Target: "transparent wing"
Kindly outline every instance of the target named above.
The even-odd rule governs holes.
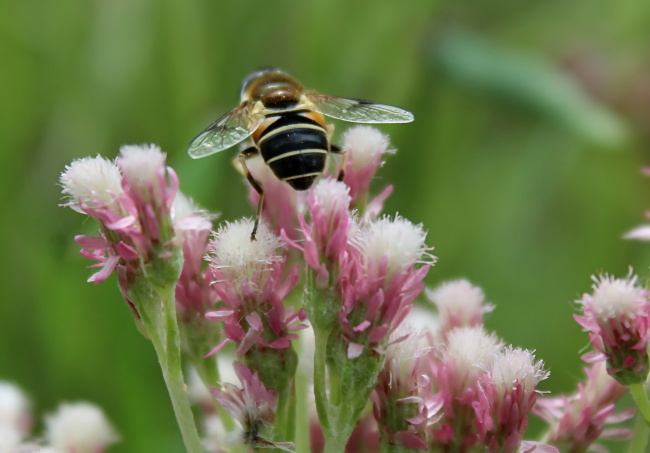
[[[195,159],[205,157],[229,148],[239,143],[251,135],[254,130],[260,125],[265,116],[259,114],[253,115],[248,114],[250,109],[249,104],[243,104],[220,118],[193,139],[188,148],[188,154]]]
[[[370,123],[405,123],[413,121],[414,117],[412,113],[402,108],[390,105],[377,103],[371,101],[356,99],[341,98],[332,96],[327,96],[313,93],[307,95],[308,99],[313,103],[313,109],[327,116],[351,122]]]

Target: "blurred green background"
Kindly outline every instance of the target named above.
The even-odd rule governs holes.
[[[72,236],[95,231],[94,223],[60,206],[59,174],[71,160],[89,155],[116,156],[121,143],[159,143],[180,176],[182,190],[225,220],[253,214],[243,181],[230,165],[235,151],[199,161],[189,160],[185,145],[215,118],[237,105],[241,79],[260,66],[273,65],[288,71],[307,86],[326,94],[364,98],[402,106],[416,114],[414,124],[382,127],[399,151],[380,172],[379,184],[393,183],[396,188],[385,209],[425,225],[439,262],[427,278],[430,287],[447,278],[464,277],[481,286],[496,307],[487,324],[509,343],[536,350],[553,374],[541,387],[552,392],[572,391],[581,372],[580,351],[588,339],[572,319],[573,301],[590,288],[590,275],[604,270],[622,276],[631,264],[645,279],[650,259],[650,245],[621,240],[622,233],[643,222],[643,209],[650,207],[650,183],[638,171],[649,161],[650,115],[650,3],[645,0],[447,1],[279,1],[27,0],[0,2],[0,172],[1,220],[0,379],[15,381],[34,398],[37,415],[52,410],[60,400],[89,400],[101,404],[124,438],[113,452],[179,452],[182,445],[152,347],[138,333],[113,278],[99,286],[86,283],[88,261],[81,257]],[[338,134],[348,125],[337,122]]]

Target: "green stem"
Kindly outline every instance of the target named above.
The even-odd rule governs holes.
[[[278,404],[276,414],[276,424],[275,430],[279,434],[273,437],[283,440],[281,441],[293,441],[293,430],[294,426],[289,426],[291,417],[290,413],[294,404],[294,400],[295,392],[294,383],[292,383],[278,391]]]
[[[643,417],[646,423],[650,425],[650,401],[648,400],[648,396],[645,390],[643,383],[637,383],[633,384],[630,384],[629,387],[633,397],[637,405],[639,412]]]
[[[168,389],[174,410],[183,438],[188,453],[203,453],[202,449],[187,395],[181,367],[180,338],[176,317],[174,287],[157,290],[158,294],[140,283],[134,290],[136,296],[132,298],[141,317],[144,326],[158,356],[164,379]]]
[[[340,344],[330,352],[332,364],[328,364],[330,380],[330,402],[329,409],[331,428],[325,435],[326,441],[326,453],[343,453],[347,443],[361,414],[366,406],[370,395],[376,385],[377,377],[384,363],[383,357],[373,353],[365,353],[354,359],[348,359],[346,346]]]
[[[320,424],[324,434],[330,430],[330,426],[328,410],[328,404],[326,388],[326,352],[328,333],[314,326],[315,343],[314,366],[314,392],[316,407]]]
[[[644,453],[647,451],[646,448],[648,441],[648,437],[650,433],[650,428],[644,418],[638,414],[636,415],[635,425],[633,437],[630,441],[628,448],[628,453]]]
[[[299,369],[296,375],[296,393],[299,396],[296,401],[296,426],[295,449],[298,452],[306,452],[310,451],[310,426],[308,400],[307,395],[309,384],[308,386],[309,377]]]
[[[357,401],[346,401],[335,407],[330,407],[332,413],[337,414],[332,417],[332,427],[325,436],[326,440],[326,446],[325,451],[328,453],[344,453],[347,444],[361,412],[363,411],[364,405],[360,407],[353,407]]]
[[[296,394],[296,382],[295,377],[291,385],[290,392],[288,400],[286,417],[285,434],[285,438],[292,441],[295,439],[296,417],[296,407],[297,403]]]

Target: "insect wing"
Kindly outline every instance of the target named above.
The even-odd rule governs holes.
[[[413,121],[414,117],[412,113],[402,108],[390,105],[377,103],[365,100],[342,98],[317,94],[310,94],[306,96],[313,104],[313,109],[327,116],[351,122],[368,123],[407,123]]]
[[[264,115],[249,115],[249,104],[243,104],[220,118],[198,135],[190,144],[188,148],[188,154],[195,159],[205,157],[229,148],[239,143],[251,135],[264,119]]]

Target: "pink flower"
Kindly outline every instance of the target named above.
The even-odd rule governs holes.
[[[475,412],[473,406],[478,398],[478,382],[504,346],[494,334],[488,334],[482,326],[457,328],[449,332],[444,342],[439,348],[439,356],[437,361],[429,361],[424,371],[431,376],[435,394],[428,398],[438,402],[440,411],[437,422],[429,430],[434,443],[452,449],[470,448],[478,443],[478,437]]]
[[[320,289],[328,287],[331,274],[338,271],[339,265],[348,245],[348,236],[352,223],[352,219],[348,210],[350,203],[349,189],[344,183],[329,179],[322,179],[309,191],[308,198],[310,220],[308,224],[303,215],[299,215],[299,221],[305,240],[303,247],[293,241],[283,232],[284,239],[294,247],[302,251],[307,265],[316,272],[316,282]]]
[[[168,247],[174,235],[171,217],[172,204],[177,193],[179,184],[178,178],[172,168],[165,166],[166,155],[155,145],[144,146],[126,145],[121,148],[120,157],[117,162],[123,174],[122,186],[132,205],[130,211],[136,218],[140,227],[138,232],[131,231],[132,239],[136,248],[145,261],[152,259],[154,253],[169,254]],[[158,251],[159,246],[164,250]]]
[[[428,409],[423,398],[419,394],[420,390],[429,384],[429,379],[420,369],[420,362],[422,358],[432,353],[431,338],[427,332],[413,332],[400,328],[390,337],[394,343],[388,345],[386,349],[386,359],[383,367],[378,376],[377,386],[371,395],[373,403],[373,412],[382,433],[382,438],[390,445],[395,445],[415,450],[427,450],[425,435],[424,429],[418,429],[422,423],[412,423],[414,417],[429,421]]]
[[[88,236],[75,236],[75,241],[83,247],[81,254],[99,264],[90,267],[100,267],[101,270],[89,278],[88,282],[100,283],[107,279],[116,267],[121,258],[126,261],[133,260],[138,257],[137,252],[126,242],[130,242],[128,235],[122,234],[122,230],[131,226],[134,222],[123,202],[127,198],[124,194],[121,183],[122,176],[118,167],[112,162],[99,156],[92,158],[86,158],[73,161],[61,175],[60,182],[62,189],[62,193],[68,200],[63,205],[96,218],[102,228],[99,233],[100,237]]]
[[[423,279],[436,258],[428,253],[424,243],[426,236],[421,225],[415,225],[398,216],[394,219],[382,218],[364,227],[358,234],[359,252],[355,254],[356,246],[349,244],[346,264],[339,276],[337,284],[342,298],[342,308],[338,315],[343,333],[349,342],[348,358],[352,359],[360,355],[366,346],[374,348],[382,344],[404,319],[411,309],[413,300],[417,297],[424,287]],[[428,263],[419,268],[414,267],[419,263]]]
[[[68,200],[62,205],[69,207],[78,212],[85,213],[85,208],[107,208],[115,211],[117,215],[126,214],[119,202],[119,198],[122,192],[121,180],[122,176],[118,167],[112,162],[100,156],[94,158],[88,157],[73,161],[60,176],[60,184],[62,188],[62,193]]]
[[[114,163],[100,157],[79,159],[72,163],[61,176],[62,193],[68,199],[64,205],[95,218],[100,224],[99,236],[77,236],[74,240],[83,247],[81,254],[99,263],[93,266],[102,268],[88,280],[97,284],[105,281],[119,264],[135,268],[154,259],[170,259],[176,245],[171,210],[172,203],[177,194],[178,180],[173,170],[165,165],[165,156],[157,146],[137,146],[129,145],[122,147],[120,158]],[[124,276],[133,274],[133,269],[121,270],[121,283],[130,279]]]
[[[233,367],[242,387],[241,389],[230,383],[223,384],[221,389],[211,386],[210,390],[217,402],[246,429],[259,429],[261,426],[250,426],[260,424],[268,428],[274,423],[278,400],[278,393],[272,389],[266,389],[259,379],[257,372],[253,373],[249,368],[239,362],[235,361]]]
[[[233,366],[242,386],[241,390],[235,385],[227,383],[223,384],[221,389],[216,387],[210,387],[211,393],[224,410],[240,422],[244,430],[245,438],[252,448],[269,447],[279,448],[285,451],[291,451],[293,444],[288,442],[284,443],[277,443],[269,441],[260,436],[260,432],[264,429],[270,428],[274,423],[278,402],[278,395],[275,390],[266,388],[260,381],[257,372],[253,373],[250,369],[241,363],[235,361]]]
[[[621,422],[632,417],[634,412],[633,408],[621,413],[615,413],[615,403],[627,393],[627,388],[608,375],[604,361],[594,362],[591,368],[585,368],[586,378],[586,383],[579,383],[577,392],[572,395],[538,399],[533,411],[537,415],[549,423],[549,431],[546,438],[549,443],[557,446],[569,453],[574,453],[587,451],[597,439],[621,440],[629,439],[633,434],[629,429],[621,428],[605,430],[606,425]]]
[[[343,138],[348,161],[343,182],[350,188],[351,203],[354,208],[360,208],[368,220],[374,220],[381,210],[383,203],[392,191],[392,186],[388,186],[372,201],[368,202],[370,183],[382,163],[383,154],[392,154],[396,151],[389,148],[389,138],[374,127],[364,125],[360,125],[351,128],[346,131]]]
[[[518,451],[527,425],[527,415],[535,405],[537,386],[540,381],[547,378],[549,373],[543,370],[543,365],[541,361],[535,362],[532,352],[516,348],[509,347],[497,356],[487,372],[480,377],[478,384],[478,398],[473,404],[476,415],[477,431],[479,441],[489,453],[496,452],[510,453]]]
[[[284,243],[272,233],[265,223],[260,224],[256,241],[250,241],[251,219],[225,224],[214,235],[210,245],[208,258],[211,262],[210,266],[215,278],[214,287],[225,305],[217,310],[206,314],[207,319],[224,323],[224,332],[227,338],[210,351],[209,355],[216,353],[228,342],[235,342],[237,346],[237,355],[244,355],[253,347],[277,349],[289,348],[291,340],[297,339],[296,331],[306,328],[305,324],[299,323],[307,318],[303,309],[295,313],[292,308],[285,309],[283,302],[298,282],[298,265],[294,266],[285,280],[285,256],[276,253],[277,249],[284,247]]]
[[[207,214],[196,207],[192,201],[179,192],[174,201],[172,213],[174,221],[174,227],[177,236],[182,242],[182,246],[184,262],[182,271],[175,290],[177,311],[180,318],[188,321],[198,315],[201,319],[207,310],[213,309],[215,304],[218,299],[218,295],[211,283],[214,279],[212,271],[203,267],[204,261],[203,257],[207,249],[207,244],[212,225]]]
[[[584,361],[591,363],[602,360],[607,360],[608,373],[624,385],[645,381],[648,373],[648,364],[647,345],[649,337],[650,305],[647,289],[637,285],[637,277],[630,272],[626,278],[619,279],[602,274],[599,278],[594,277],[593,294],[584,294],[581,300],[576,301],[583,307],[583,315],[574,315],[574,319],[589,332],[590,342],[597,350],[582,357]]]
[[[485,303],[485,297],[481,288],[474,286],[467,280],[461,279],[443,283],[434,289],[425,291],[427,298],[435,304],[438,312],[438,317],[440,325],[440,335],[444,338],[447,333],[457,327],[470,326],[479,326],[483,325],[483,315],[493,310],[495,306]]]

